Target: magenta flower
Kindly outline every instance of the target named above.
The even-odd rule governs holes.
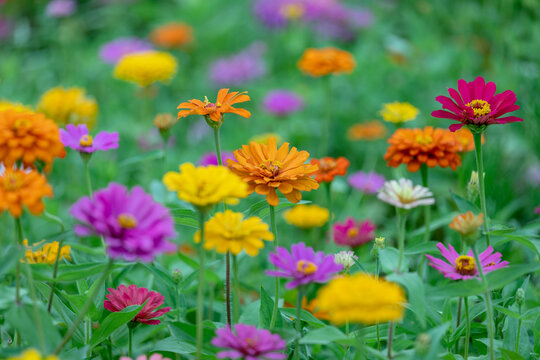
[[[295,93],[290,91],[280,90],[275,90],[269,92],[263,100],[263,104],[265,111],[271,114],[278,116],[286,116],[298,111],[303,108],[303,99],[299,95]]]
[[[438,243],[437,246],[442,255],[449,263],[429,255],[425,255],[430,261],[429,265],[436,269],[447,278],[454,280],[465,280],[479,277],[478,269],[472,250],[469,251],[467,255],[461,255],[456,252],[452,245],[448,244],[448,250],[442,243]],[[494,250],[490,245],[486,250],[479,255],[482,269],[485,274],[508,266],[508,261],[501,261],[502,255],[501,253],[493,253]]]
[[[326,255],[322,252],[314,252],[313,248],[307,247],[304,243],[292,244],[290,254],[284,247],[276,247],[276,253],[269,253],[269,261],[279,269],[266,271],[267,275],[294,279],[286,284],[286,288],[290,289],[311,283],[323,283],[328,281],[335,274],[343,270],[343,265],[335,263],[333,255]]]
[[[218,59],[211,64],[209,72],[209,76],[212,83],[217,86],[238,86],[262,77],[266,74],[266,64],[262,57],[266,50],[266,45],[263,43],[252,43],[249,47],[234,55]]]
[[[540,214],[540,206],[536,207],[534,211],[536,214]]]
[[[215,153],[207,153],[203,155],[199,161],[199,165],[202,166],[207,166],[212,165],[216,166],[218,165],[217,156]],[[235,158],[233,153],[229,152],[222,152],[221,155],[223,165],[227,164],[227,160],[230,159],[234,161],[235,161]]]
[[[75,226],[75,233],[79,236],[87,236],[94,235],[103,236],[106,243],[108,253],[111,258],[122,258],[128,261],[135,261],[139,259],[145,262],[151,262],[158,255],[165,252],[176,250],[176,246],[168,240],[176,236],[173,220],[167,208],[157,202],[140,187],[134,187],[130,194],[124,185],[110,183],[108,187],[95,192],[93,199],[86,197],[81,198],[71,207],[70,214],[81,223]]]
[[[141,355],[134,359],[130,358],[131,357],[123,356],[118,359],[120,360],[170,360],[172,359],[163,357],[163,355],[156,353],[149,356],[145,355]]]
[[[92,153],[99,150],[102,151],[118,148],[119,136],[117,132],[110,133],[108,132],[100,132],[94,138],[90,135],[86,124],[75,125],[71,124],[66,124],[66,130],[60,128],[60,137],[61,141],[65,147],[68,147],[83,153]]]
[[[234,327],[236,335],[229,326],[216,330],[216,336],[211,342],[214,346],[229,349],[221,351],[217,354],[217,358],[224,359],[264,360],[271,359],[284,359],[288,357],[283,353],[286,347],[286,342],[279,335],[273,334],[269,331],[265,329],[257,329],[255,326],[243,324],[236,324]]]
[[[433,111],[431,115],[437,118],[444,118],[458,121],[461,124],[453,124],[448,128],[453,132],[465,125],[482,125],[503,124],[513,122],[520,122],[524,120],[515,116],[500,117],[521,108],[515,104],[517,98],[513,91],[507,90],[499,94],[495,94],[496,89],[496,85],[492,82],[485,83],[484,77],[477,77],[473,82],[467,82],[461,78],[458,82],[458,88],[459,92],[451,88],[447,89],[451,97],[439,96],[435,99],[444,106],[442,108],[450,111],[440,110]]]
[[[364,193],[369,194],[376,194],[383,186],[385,181],[386,181],[385,177],[374,172],[367,173],[360,171],[350,175],[348,179],[350,186]]]
[[[71,15],[75,12],[77,4],[74,0],[51,0],[47,5],[45,12],[49,17],[57,18],[66,17]]]
[[[337,245],[348,246],[352,248],[356,248],[371,241],[375,238],[375,225],[370,220],[356,221],[350,217],[343,223],[336,222],[333,227],[334,240]]]
[[[142,309],[131,321],[151,325],[156,325],[161,322],[157,318],[170,311],[170,307],[158,309],[164,302],[164,296],[159,293],[149,290],[143,287],[139,288],[135,285],[130,285],[127,287],[124,285],[119,285],[117,289],[112,288],[108,288],[109,294],[105,295],[108,300],[104,300],[104,308],[112,312],[118,312],[131,305],[141,305],[148,301]]]
[[[102,60],[103,61],[110,64],[116,64],[123,56],[134,53],[147,51],[153,49],[152,45],[148,42],[144,40],[138,38],[132,37],[125,37],[123,38],[119,38],[109,42],[103,45],[100,49],[99,55]]]

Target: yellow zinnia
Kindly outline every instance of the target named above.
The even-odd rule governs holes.
[[[13,110],[17,112],[34,112],[31,108],[20,103],[16,103],[5,100],[0,100],[0,111],[8,110]]]
[[[163,182],[169,191],[176,191],[179,198],[190,203],[199,209],[206,210],[210,207],[221,202],[229,204],[237,204],[239,198],[243,198],[247,196],[247,185],[240,178],[227,168],[223,166],[202,166],[196,167],[190,163],[185,163],[180,166],[180,172],[168,172],[163,178]]]
[[[232,254],[237,255],[244,249],[249,256],[256,256],[264,246],[263,240],[271,241],[274,240],[274,235],[268,231],[268,226],[259,217],[251,217],[244,220],[242,213],[233,212],[229,209],[224,212],[218,212],[209,220],[204,224],[204,247],[208,250],[215,248],[218,253],[224,254],[230,251]],[[195,242],[200,242],[200,230],[195,235]]]
[[[85,90],[80,88],[75,87],[71,88],[56,87],[49,90],[42,95],[37,106],[37,110],[53,120],[59,125],[64,126],[67,124],[86,124],[88,128],[92,128],[95,124],[98,111],[98,107],[97,103],[93,98],[86,96]]]
[[[9,357],[8,360],[57,360],[59,359],[55,355],[43,356],[40,353],[40,352],[34,349],[27,349],[22,353],[18,356],[14,357]]]
[[[114,70],[114,76],[118,79],[135,83],[142,87],[146,87],[157,81],[165,83],[171,81],[177,70],[177,60],[171,55],[165,52],[147,51],[148,52],[136,53],[123,56],[117,64]]]
[[[347,322],[369,325],[379,322],[396,321],[402,318],[405,310],[406,298],[403,289],[397,284],[380,279],[375,278],[374,276],[362,273],[355,273],[357,274],[335,278],[319,290],[317,298],[318,302],[318,308],[322,311],[328,311],[330,314],[330,321],[336,325],[341,325]]]
[[[385,103],[380,113],[385,121],[390,122],[397,124],[401,124],[401,123],[414,120],[418,116],[419,110],[415,107],[409,103],[405,102],[394,102],[392,103]]]
[[[25,257],[27,262],[31,264],[38,264],[43,263],[51,265],[55,263],[59,248],[59,243],[56,241],[49,243],[44,244],[43,246],[35,250],[33,250],[31,246],[28,246],[28,240],[24,239],[23,243],[26,248]],[[71,260],[70,255],[70,246],[61,246],[59,260],[64,259]],[[39,245],[39,243],[32,244],[34,247]]]
[[[287,222],[292,225],[302,228],[307,229],[315,227],[321,227],[328,221],[329,217],[329,210],[325,208],[321,207],[317,205],[298,205],[284,213],[284,217]]]

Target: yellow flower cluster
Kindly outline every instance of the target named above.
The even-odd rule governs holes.
[[[31,108],[24,105],[20,103],[15,103],[4,100],[0,100],[0,112],[6,110],[13,110],[17,112],[34,112]]]
[[[136,53],[127,55],[121,58],[114,70],[114,76],[121,80],[135,83],[142,87],[146,87],[158,81],[166,83],[170,81],[176,73],[177,69],[177,60],[171,55],[165,52],[147,51],[148,52]]]
[[[8,360],[57,360],[59,359],[55,355],[43,356],[37,350],[33,349],[30,349],[26,350],[18,356],[14,357],[9,357]]]
[[[40,264],[42,263],[51,265],[55,263],[59,248],[59,243],[56,241],[49,243],[47,243],[35,250],[32,248],[39,245],[40,243],[33,244],[33,247],[29,246],[28,245],[28,240],[24,239],[23,243],[26,248],[25,257],[27,262],[31,264]],[[70,255],[70,246],[61,246],[59,260],[64,259],[71,260]]]
[[[98,111],[98,106],[96,101],[92,98],[87,96],[85,90],[80,88],[75,87],[71,88],[56,87],[49,90],[42,95],[37,106],[37,110],[53,120],[59,125],[64,126],[67,124],[85,124],[90,128],[94,127]]]
[[[347,322],[369,325],[379,322],[395,321],[399,320],[403,317],[406,298],[403,289],[397,284],[373,277],[374,276],[361,273],[335,278],[322,288],[320,290],[317,297],[319,310],[330,312],[330,321],[336,325],[341,325]]]
[[[274,235],[268,231],[268,226],[259,217],[251,217],[244,220],[242,213],[233,212],[229,209],[224,212],[218,212],[209,220],[204,224],[204,247],[208,250],[215,248],[218,253],[224,254],[229,251],[236,256],[244,249],[249,256],[256,256],[264,246],[263,240],[271,241],[274,240]],[[195,235],[195,242],[200,243],[200,230]]]
[[[315,227],[321,227],[328,221],[329,217],[329,210],[325,208],[321,207],[317,205],[298,205],[284,213],[284,218],[288,223],[297,227],[307,229]]]
[[[415,107],[409,103],[405,102],[394,102],[384,104],[380,114],[386,122],[391,122],[397,124],[401,124],[401,123],[414,120],[418,116],[419,110]]]

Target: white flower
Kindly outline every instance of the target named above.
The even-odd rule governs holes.
[[[396,207],[404,209],[411,209],[420,206],[431,205],[435,203],[433,195],[429,189],[419,185],[413,185],[412,181],[404,178],[388,181],[384,183],[383,188],[379,191],[378,196],[379,199]]]
[[[347,271],[355,262],[355,258],[357,261],[358,257],[356,256],[355,256],[353,251],[342,251],[334,255],[334,263],[343,265],[344,269],[342,270]]]

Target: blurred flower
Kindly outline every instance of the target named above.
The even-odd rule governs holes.
[[[324,157],[320,159],[311,159],[310,164],[318,166],[318,170],[313,174],[315,179],[318,183],[325,182],[332,182],[335,176],[344,176],[350,163],[347,159],[343,157],[339,157],[335,159],[331,157]]]
[[[430,255],[425,255],[430,261],[429,265],[433,267],[447,278],[454,280],[465,280],[479,277],[477,265],[472,250],[469,251],[467,255],[459,255],[455,250],[452,245],[448,244],[448,250],[442,243],[438,243],[437,247],[448,263],[441,260]],[[486,250],[479,255],[479,258],[484,275],[485,274],[508,266],[508,261],[501,261],[502,257],[502,253],[493,253],[493,248],[490,245]]]
[[[148,356],[146,355],[141,355],[136,358],[133,359],[129,357],[125,356],[122,356],[118,359],[121,360],[172,360],[169,358],[163,357],[163,355],[156,353]]]
[[[367,194],[374,194],[378,192],[383,186],[385,181],[385,177],[374,172],[367,173],[360,171],[350,175],[348,179],[349,185],[355,189]]]
[[[310,301],[305,297],[303,297],[302,300],[301,305],[302,309],[307,311],[311,313],[312,315],[318,319],[323,320],[329,320],[330,317],[328,312],[324,311],[320,311],[318,308],[318,303],[317,299],[313,299]],[[296,304],[292,304],[286,301],[285,300],[283,307],[286,308],[296,308]]]
[[[66,130],[60,128],[60,138],[65,147],[71,148],[82,153],[92,153],[96,151],[105,151],[118,148],[119,136],[117,132],[110,133],[104,131],[98,133],[94,138],[89,134],[87,126],[84,124],[79,125],[67,124],[66,126]]]
[[[305,50],[301,58],[298,62],[298,68],[303,72],[311,76],[316,77],[332,74],[351,73],[356,65],[355,61],[351,53],[346,51],[331,47],[317,49],[313,48],[309,48]]]
[[[336,325],[342,325],[347,322],[371,325],[381,322],[398,321],[403,318],[405,307],[407,301],[403,290],[398,284],[386,281],[364,273],[357,273],[353,275],[347,275],[335,278],[319,290],[317,298],[319,309],[330,312],[330,322]]]
[[[50,17],[57,18],[66,17],[72,15],[76,11],[77,3],[73,0],[51,0],[47,5],[45,11],[46,15]]]
[[[178,121],[178,119],[173,117],[174,116],[169,113],[163,113],[155,115],[153,123],[155,127],[162,133],[167,133]]]
[[[339,253],[335,254],[334,255],[334,260],[337,264],[341,264],[343,266],[343,270],[346,272],[355,264],[355,260],[358,260],[358,258],[354,253],[353,251],[340,251]]]
[[[431,349],[431,337],[429,334],[425,333],[419,333],[417,337],[414,344],[414,348],[417,354],[421,355],[419,356],[424,356],[428,354],[430,349]]]
[[[468,212],[454,217],[452,221],[449,225],[450,228],[456,231],[465,237],[473,235],[478,233],[478,228],[482,225],[484,221],[482,212],[476,216],[470,211]]]
[[[100,50],[99,55],[102,61],[111,64],[115,64],[124,56],[130,54],[149,51],[152,50],[152,45],[145,40],[133,37],[125,37],[121,38],[118,38],[107,43],[101,46]]]
[[[108,187],[95,192],[93,198],[85,197],[81,198],[71,207],[70,214],[79,222],[74,228],[76,235],[81,237],[95,235],[103,237],[107,246],[108,255],[112,258],[122,258],[127,261],[135,261],[152,262],[157,255],[165,252],[176,250],[176,246],[168,240],[176,236],[173,220],[167,208],[153,200],[152,196],[145,193],[140,186],[135,187],[129,192],[122,184],[110,183]]]
[[[216,358],[223,359],[238,359],[255,360],[278,359],[286,359],[288,355],[285,355],[286,343],[280,336],[265,329],[257,329],[254,325],[236,324],[234,327],[235,332],[228,326],[216,330],[216,335],[211,342],[214,346],[227,349],[219,352]]]
[[[95,100],[91,97],[87,97],[84,89],[74,87],[70,88],[56,87],[49,90],[42,95],[37,106],[37,111],[43,113],[48,117],[54,120],[58,125],[63,126],[69,123],[74,124],[86,124],[89,128],[93,128],[95,124],[98,111],[98,106]]]
[[[395,124],[402,124],[402,123],[414,120],[417,116],[419,112],[419,110],[409,103],[405,102],[394,102],[392,103],[387,103],[383,104],[383,108],[381,109],[380,114],[384,121],[391,122]]]
[[[143,287],[139,288],[135,285],[130,285],[127,287],[124,285],[119,285],[117,289],[111,288],[106,289],[110,292],[106,296],[107,300],[104,301],[104,308],[112,312],[118,312],[129,306],[136,305],[141,305],[148,301],[141,310],[131,321],[144,324],[155,325],[160,324],[161,321],[157,319],[172,309],[169,307],[158,309],[164,302],[164,296],[157,292],[151,291]]]
[[[387,130],[385,126],[379,121],[373,121],[363,123],[359,123],[352,126],[348,129],[348,138],[353,141],[360,140],[364,140],[368,141],[381,139],[386,136]]]
[[[213,153],[207,153],[203,155],[199,161],[199,166],[210,166],[208,165],[218,166],[218,161],[217,156],[214,151]],[[221,155],[223,165],[227,164],[227,160],[232,159],[234,159],[234,156],[232,152],[222,152]]]
[[[536,214],[540,214],[540,206],[536,207],[534,211]]]
[[[25,250],[25,256],[26,262],[32,264],[36,264],[43,263],[51,265],[55,263],[58,254],[59,248],[59,242],[55,241],[50,243],[45,243],[43,246],[40,246],[41,243],[35,243],[31,246],[28,246],[28,240],[24,238],[23,243]],[[59,260],[66,259],[67,261],[71,260],[70,255],[70,246],[63,246],[60,250]],[[40,247],[36,249],[33,248],[39,245]],[[21,262],[23,261],[21,258]]]
[[[402,164],[407,164],[407,171],[414,172],[419,170],[422,164],[426,164],[429,167],[436,167],[437,165],[444,168],[449,166],[455,171],[461,164],[461,158],[457,152],[461,146],[450,131],[444,129],[428,126],[423,129],[415,129],[405,128],[397,129],[387,142],[390,144],[384,157],[390,167],[397,167]]]
[[[193,31],[192,27],[184,23],[178,22],[175,22],[163,25],[162,25],[153,30],[150,35],[150,39],[155,45],[169,49],[180,48],[192,42],[193,40]]]
[[[449,119],[457,121],[460,123],[450,125],[449,130],[455,131],[466,125],[482,126],[483,127],[494,124],[503,124],[513,122],[520,122],[524,120],[515,116],[500,117],[521,108],[515,104],[517,98],[513,91],[507,90],[499,94],[495,94],[496,86],[492,81],[486,84],[484,78],[479,76],[473,82],[467,82],[462,79],[458,80],[458,91],[451,88],[447,89],[451,97],[439,96],[435,99],[443,105],[443,110],[436,110],[431,113],[432,117]]]
[[[475,148],[473,135],[468,128],[463,128],[454,132],[453,134],[456,140],[458,148],[457,152],[461,153],[473,151]],[[485,141],[485,137],[482,133],[481,140],[483,145]]]
[[[276,116],[287,116],[298,111],[302,109],[304,105],[303,102],[303,98],[294,92],[290,91],[282,90],[274,90],[269,92],[268,92],[263,101],[264,110],[269,113]]]
[[[248,82],[260,78],[265,75],[267,71],[267,67],[262,57],[266,51],[266,46],[262,43],[254,43],[237,54],[227,57],[223,57],[216,60],[210,65],[209,74],[210,81],[217,86],[238,86],[243,85]]]
[[[371,241],[375,238],[375,232],[376,226],[369,219],[361,221],[355,221],[352,217],[348,217],[344,223],[336,222],[333,226],[333,234],[335,243],[342,246],[348,246],[354,249]]]
[[[289,151],[289,143],[286,142],[278,149],[274,138],[270,138],[267,144],[260,144],[252,142],[248,145],[243,145],[241,149],[234,151],[235,161],[228,160],[228,165],[234,173],[241,177],[248,185],[249,194],[254,191],[258,194],[265,195],[269,204],[275,206],[279,204],[279,200],[276,190],[280,191],[291,203],[298,203],[302,196],[300,191],[310,191],[318,188],[319,184],[309,176],[317,170],[316,166],[304,163],[309,157],[309,153],[305,151],[298,151],[295,146]]]
[[[41,174],[36,171],[28,171],[16,169],[6,168],[0,176],[0,213],[4,211],[9,211],[14,218],[19,218],[23,212],[23,205],[27,208],[30,213],[37,216],[44,212],[45,207],[43,201],[43,197],[53,197],[53,189],[47,182],[46,178]]]
[[[274,138],[276,142],[276,144],[280,144],[284,142],[283,141],[282,137],[278,134],[274,133],[264,133],[262,134],[256,135],[250,138],[249,142],[255,142],[261,144],[267,144],[270,138]]]
[[[256,256],[264,246],[263,240],[270,241],[274,240],[274,235],[268,231],[268,225],[257,217],[251,217],[244,220],[242,213],[234,212],[230,210],[216,213],[204,224],[204,249],[211,250],[215,248],[218,253],[223,254],[230,252],[234,255],[240,254],[243,250],[250,256]],[[200,243],[200,229],[195,235],[195,242]]]
[[[404,178],[388,181],[384,183],[383,187],[378,194],[378,198],[382,201],[401,209],[411,209],[420,206],[433,205],[435,202],[433,195],[429,189],[419,185],[413,185],[412,181]]]
[[[156,82],[168,83],[174,76],[177,70],[177,61],[173,56],[165,52],[147,51],[145,52],[133,53],[123,56],[118,62],[114,70],[114,77],[121,80],[134,83],[142,87],[146,87]]]
[[[309,3],[305,0],[275,0],[271,1],[263,0],[257,0],[254,4],[254,13],[259,20],[265,25],[270,28],[280,28],[285,27],[290,20],[299,20],[307,18],[311,15],[311,7],[305,7]]]
[[[56,360],[60,359],[58,357],[54,355],[42,356],[38,350],[31,348],[22,352],[20,355],[7,358],[9,360]]]
[[[278,269],[274,270],[266,270],[266,275],[293,279],[284,286],[289,289],[312,283],[325,283],[343,269],[343,265],[335,263],[333,255],[326,255],[322,252],[315,252],[312,247],[307,247],[303,242],[291,245],[291,252],[282,247],[276,247],[275,253],[269,253],[269,261]]]
[[[381,249],[385,248],[385,237],[379,237],[375,238],[375,246]]]
[[[28,106],[26,106],[20,103],[16,103],[5,100],[0,100],[0,112],[2,111],[9,110],[13,110],[19,112],[34,112],[32,108]]]
[[[292,209],[287,210],[283,215],[286,221],[290,224],[300,228],[307,229],[323,226],[329,219],[329,210],[325,208],[321,207],[317,205],[304,205],[302,204],[294,206]]]
[[[211,103],[206,96],[204,102],[197,99],[193,99],[179,104],[177,109],[183,109],[178,112],[178,118],[182,118],[191,115],[200,115],[205,116],[205,118],[218,123],[222,121],[225,113],[233,113],[243,117],[248,118],[252,115],[250,112],[244,109],[232,107],[235,104],[250,101],[250,98],[247,94],[247,92],[229,92],[229,89],[220,89],[217,95],[217,99],[215,103]]]

